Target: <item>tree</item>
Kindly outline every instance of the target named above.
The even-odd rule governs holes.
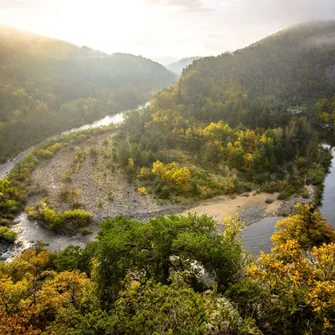
[[[242,266],[242,252],[240,243],[219,233],[217,224],[207,216],[198,217],[193,214],[186,217],[178,216],[160,217],[152,220],[145,224],[127,219],[122,216],[102,223],[102,229],[98,236],[98,264],[97,274],[100,296],[101,300],[110,308],[116,300],[117,294],[121,287],[121,282],[128,273],[143,275],[147,278],[167,285],[172,272],[183,272],[185,281],[196,290],[203,290],[206,286],[202,276],[203,269],[212,280],[217,281],[220,290],[224,291],[229,284],[237,280],[237,275]]]
[[[180,276],[174,275],[169,286],[151,281],[143,282],[130,276],[127,277],[124,288],[120,293],[115,305],[115,313],[112,314],[110,320],[111,328],[117,334],[153,334],[157,333],[176,334],[245,334],[261,334],[248,320],[243,320],[227,301],[221,296],[214,293],[201,294],[188,287]]]
[[[276,233],[272,236],[272,240],[276,249],[280,248],[280,246],[291,240],[297,241],[301,249],[307,250],[315,246],[319,246],[325,243],[335,242],[335,232],[332,226],[326,222],[326,219],[321,216],[320,210],[311,205],[296,204],[296,214],[290,216],[289,218],[279,221],[276,226]]]
[[[276,226],[277,230],[273,236],[275,246],[269,254],[262,253],[257,263],[248,267],[248,278],[230,289],[229,296],[241,304],[242,316],[252,315],[256,319],[256,323],[262,331],[268,334],[275,334],[280,327],[282,334],[332,334],[335,323],[334,311],[335,303],[335,245],[332,240],[334,232],[321,216],[318,210],[308,205],[297,205],[297,213],[285,219]]]

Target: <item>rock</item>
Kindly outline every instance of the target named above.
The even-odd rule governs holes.
[[[267,215],[264,210],[263,206],[259,205],[257,205],[249,207],[243,211],[239,213],[239,218],[248,225],[261,220],[262,219],[267,216]]]
[[[292,197],[286,201],[283,201],[277,211],[277,215],[280,216],[287,216],[295,213],[295,206],[297,203],[308,204],[312,203],[313,202],[313,198],[306,199],[301,197],[295,196],[297,197]]]

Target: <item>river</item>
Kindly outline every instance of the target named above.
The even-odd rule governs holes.
[[[107,116],[101,119],[95,121],[89,124],[86,124],[82,126],[65,131],[59,134],[60,135],[53,136],[45,140],[55,139],[61,136],[77,131],[91,129],[109,125],[113,123],[115,124],[123,121],[125,113],[129,112],[128,110],[116,114],[111,116]],[[3,164],[0,164],[0,179],[5,178],[10,172],[13,167],[19,162],[33,149],[40,144],[37,144],[25,150],[12,159]],[[148,106],[149,102],[145,104],[140,106],[136,109],[142,109]]]
[[[93,237],[91,236],[84,238],[77,236],[72,237],[68,236],[58,235],[42,227],[35,222],[28,219],[26,213],[21,213],[16,219],[13,229],[18,232],[19,236],[16,244],[10,248],[0,245],[0,260],[10,260],[23,250],[30,247],[36,241],[42,241],[49,244],[49,250],[57,251],[67,246],[72,245],[82,246]],[[247,227],[242,233],[243,243],[246,249],[255,255],[258,255],[260,250],[266,252],[270,251],[272,244],[270,238],[274,231],[274,227],[277,222],[283,218],[280,217],[267,217]],[[335,200],[335,150],[333,147],[332,151],[333,157],[331,166],[328,174],[325,180],[325,186],[321,210],[322,214],[327,217],[329,222],[335,226],[335,212],[334,208]],[[74,128],[52,138],[55,138],[71,132],[108,125],[112,123],[118,123],[123,121],[126,111],[113,116],[109,116],[78,128]],[[19,161],[23,159],[28,152],[35,147],[31,147],[23,152],[13,159],[4,164],[0,165],[0,178],[4,178]],[[148,102],[145,106],[138,106],[141,108],[148,106]]]
[[[57,251],[70,245],[83,246],[93,237],[85,237],[58,235],[49,230],[42,227],[35,222],[28,219],[27,214],[23,212],[16,217],[13,228],[18,234],[18,238],[15,244],[9,248],[7,244],[0,243],[0,260],[10,260],[25,249],[31,247],[35,241],[41,241],[48,244],[49,250]],[[90,129],[119,123],[123,121],[125,114],[130,111],[127,110],[111,116],[107,116],[101,119],[85,125],[65,131],[60,134],[47,139],[55,139],[63,135],[82,130]],[[27,149],[12,159],[3,164],[0,164],[0,179],[7,176],[15,165],[19,162],[33,149],[40,144],[38,144]],[[137,108],[138,109],[146,108],[149,104],[149,102]]]

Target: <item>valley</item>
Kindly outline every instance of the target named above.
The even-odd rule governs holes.
[[[35,221],[28,218],[27,214],[22,213],[17,216],[13,228],[18,234],[17,244],[13,246],[2,245],[0,259],[9,260],[38,241],[42,241],[48,244],[50,249],[56,251],[71,245],[83,246],[94,239],[100,229],[98,223],[104,219],[122,214],[127,217],[142,221],[146,221],[157,216],[172,214],[178,214],[187,215],[191,213],[213,217],[221,226],[224,218],[238,216],[248,226],[242,234],[247,248],[251,250],[257,255],[260,250],[269,251],[271,243],[269,238],[272,234],[275,223],[283,217],[294,213],[294,207],[296,203],[312,203],[315,196],[316,189],[311,186],[306,186],[307,198],[293,196],[286,200],[277,200],[279,193],[268,193],[257,191],[246,192],[242,194],[221,196],[200,202],[194,201],[185,205],[165,203],[150,194],[142,195],[119,169],[116,164],[111,163],[112,152],[110,148],[115,134],[107,132],[80,142],[73,146],[63,148],[50,159],[40,162],[32,173],[31,194],[28,199],[27,205],[33,205],[47,197],[51,208],[61,211],[72,209],[74,204],[73,199],[65,201],[61,199],[62,194],[71,195],[75,189],[75,201],[77,207],[87,210],[93,214],[95,223],[88,228],[89,235],[84,235],[79,232],[74,235],[58,234],[41,226]],[[335,188],[334,177],[334,171],[332,167],[326,178],[322,211],[334,225],[335,219],[332,215],[332,200],[333,193],[327,190]],[[110,118],[105,118],[75,129],[63,133],[53,139],[60,138],[64,135],[123,122],[124,116],[132,112],[126,111]],[[78,170],[71,176],[71,180],[67,180],[64,176],[73,163],[73,158],[77,152],[84,152],[85,160]],[[25,151],[13,160],[0,166],[2,177],[9,173],[12,168],[29,153]],[[266,222],[266,227],[259,224]],[[266,232],[266,237],[259,240]],[[335,166],[333,157],[332,166]]]
[[[144,57],[123,53],[107,53],[0,25],[0,335],[128,335],[158,334],[181,335],[333,335],[335,325],[335,151],[334,147],[335,111],[335,20],[300,24],[280,31],[234,52],[224,52],[216,56],[182,58],[168,68]],[[151,8],[151,17],[135,13],[143,22],[135,30],[134,17],[119,18],[117,38],[126,35],[133,39],[115,42],[128,50],[146,50],[143,32],[147,22],[154,24],[151,18],[178,12],[195,17],[220,15],[209,10],[203,1],[146,1],[140,6],[136,0],[131,9]],[[175,55],[183,55],[183,33],[170,39],[164,38],[155,37],[153,54],[168,52],[175,38],[180,49]],[[193,46],[208,48],[226,35],[199,35],[198,41],[192,33]],[[106,45],[115,40],[114,34],[103,29],[101,36],[93,36],[97,44]],[[127,0],[117,4],[116,8],[129,4]],[[173,30],[175,21],[169,21],[169,30]],[[107,10],[108,20],[116,13]],[[94,14],[85,24],[94,22]],[[201,54],[190,49],[189,54]]]

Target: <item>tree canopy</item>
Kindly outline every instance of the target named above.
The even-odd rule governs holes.
[[[101,335],[120,334],[238,334],[278,334],[278,328],[281,334],[332,334],[335,324],[334,310],[335,306],[335,257],[334,232],[321,216],[317,208],[312,213],[310,206],[298,205],[296,213],[278,224],[273,237],[275,245],[269,254],[262,253],[258,260],[252,258],[242,249],[239,233],[243,227],[237,219],[225,219],[223,230],[208,216],[173,216],[156,218],[146,224],[120,216],[112,220],[104,221],[97,240],[83,249],[71,246],[56,253],[49,253],[41,243],[25,251],[9,263],[0,263],[0,334],[67,334]],[[316,239],[309,233],[311,222],[318,232]]]

